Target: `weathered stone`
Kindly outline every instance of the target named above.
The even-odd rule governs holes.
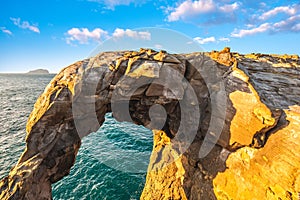
[[[187,199],[184,190],[183,186],[183,182],[185,171],[180,157],[174,148],[172,147],[171,140],[166,134],[165,132],[161,131],[153,130],[154,137],[153,146],[153,151],[150,160],[147,178],[145,187],[142,194],[141,199],[149,200],[156,199],[167,199],[182,200]]]
[[[218,52],[219,51],[212,51],[209,55],[210,57],[218,62],[227,66],[231,66],[235,61],[235,59],[230,52],[230,48],[229,47],[225,47],[222,51]]]
[[[140,63],[136,69],[132,71],[127,73],[127,75],[133,78],[140,78],[138,77],[143,76],[151,78],[157,78],[159,77],[160,67],[161,69],[161,64],[157,62],[145,62],[141,64]]]
[[[300,163],[299,154],[300,150],[299,146],[300,128],[300,113],[293,110],[295,109],[285,110],[285,111],[289,125],[270,136],[264,148],[260,149],[256,149],[248,147],[244,147],[230,155],[226,163],[228,169],[218,175],[214,181],[214,188],[217,198],[222,199],[299,199],[300,183]]]
[[[51,199],[51,184],[60,180],[68,174],[74,162],[83,137],[98,129],[104,121],[105,113],[111,112],[118,121],[128,121],[154,129],[153,151],[150,160],[146,182],[141,199],[277,199],[297,199],[300,191],[300,135],[300,81],[299,56],[257,54],[243,55],[231,53],[229,47],[220,52],[171,55],[164,51],[156,52],[150,49],[142,49],[138,52],[133,51],[112,52],[102,53],[94,57],[76,63],[65,68],[51,81],[37,101],[27,123],[26,149],[7,177],[0,182],[0,199]],[[199,153],[203,147],[210,150],[203,158]],[[150,113],[154,110],[160,113]]]

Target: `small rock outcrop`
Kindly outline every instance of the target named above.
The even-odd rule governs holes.
[[[142,125],[153,130],[154,137],[152,153],[145,185],[141,199],[283,199],[297,199],[300,192],[300,63],[299,56],[254,54],[244,55],[230,52],[228,47],[222,51],[207,53],[173,54],[145,49],[138,51],[106,52],[85,60],[77,62],[65,68],[53,78],[35,104],[27,124],[26,148],[18,162],[11,170],[8,176],[0,182],[0,199],[52,199],[51,185],[66,176],[72,167],[81,144],[81,138],[99,129],[107,112],[111,112],[118,121],[127,121]]]

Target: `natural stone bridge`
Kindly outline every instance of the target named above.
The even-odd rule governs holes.
[[[277,199],[297,199],[300,191],[300,62],[298,56],[285,56],[256,54],[246,55],[232,53],[226,48],[220,52],[182,54],[178,55],[143,49],[138,52],[106,52],[92,58],[77,62],[62,70],[50,83],[37,101],[27,123],[26,149],[7,177],[0,182],[0,199],[51,199],[51,184],[58,181],[68,174],[75,161],[76,155],[80,147],[82,137],[99,129],[104,120],[105,113],[111,112],[118,121],[129,121],[153,129],[154,143],[146,182],[141,199]]]

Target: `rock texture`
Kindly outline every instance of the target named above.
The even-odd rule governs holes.
[[[229,47],[220,52],[181,54],[169,54],[163,51],[158,52],[148,49],[142,49],[138,52],[106,52],[92,58],[77,62],[62,70],[49,84],[37,101],[27,123],[26,149],[7,177],[0,182],[0,199],[51,199],[51,184],[58,181],[68,174],[75,161],[76,155],[80,147],[82,137],[98,129],[104,121],[104,113],[111,112],[118,121],[129,121],[152,129],[154,136],[153,148],[146,182],[141,199],[291,199],[298,199],[300,190],[300,61],[298,56],[257,54],[243,55],[231,53]],[[202,154],[203,146],[208,152]]]

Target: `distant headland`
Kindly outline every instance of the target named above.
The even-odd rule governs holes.
[[[26,73],[28,74],[49,74],[49,71],[45,69],[37,69],[35,70],[33,70]]]

